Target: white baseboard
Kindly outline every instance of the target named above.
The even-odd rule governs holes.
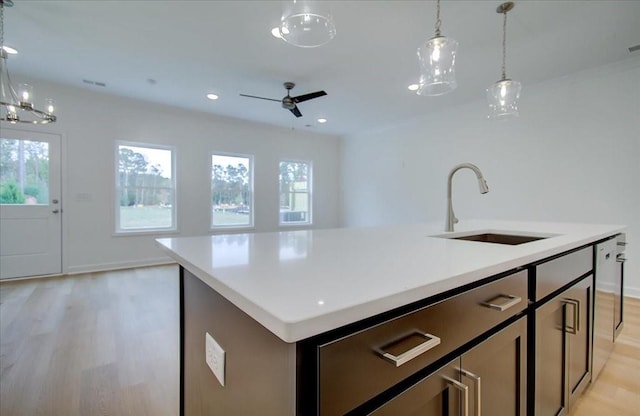
[[[640,288],[630,287],[625,287],[624,290],[624,296],[627,296],[640,299]]]
[[[96,264],[69,266],[65,274],[71,275],[84,273],[108,271],[113,270],[128,269],[138,267],[144,267],[177,263],[171,257],[159,257],[155,258],[131,261]]]

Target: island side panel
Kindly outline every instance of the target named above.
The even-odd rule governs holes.
[[[246,415],[255,414],[280,416],[295,415],[296,367],[296,345],[284,342],[235,306],[187,270],[181,267],[182,292],[181,301],[183,332],[182,346],[183,362],[181,373],[183,380],[182,390],[181,416],[212,415]],[[226,352],[225,386],[221,385],[205,361],[205,335],[207,331]]]

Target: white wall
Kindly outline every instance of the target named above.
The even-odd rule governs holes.
[[[339,225],[339,154],[339,138],[303,132],[145,103],[78,88],[70,88],[33,80],[39,97],[50,96],[56,99],[59,121],[52,125],[29,129],[62,134],[63,144],[63,272],[71,273],[156,263],[168,260],[154,244],[157,235],[133,236],[114,236],[114,141],[120,140],[176,146],[177,157],[177,217],[179,233],[171,236],[210,234],[210,152],[217,151],[254,154],[255,232],[278,230],[278,163],[281,158],[312,160],[313,170],[313,228],[327,228]]]
[[[504,123],[485,121],[485,102],[480,91],[478,101],[380,131],[357,134],[343,141],[343,222],[345,226],[442,221],[444,227],[446,200],[446,180],[450,169],[457,163],[468,162],[477,164],[485,174],[491,192],[480,196],[474,174],[468,170],[457,172],[454,182],[454,207],[458,218],[516,219],[621,224],[629,225],[625,287],[629,295],[640,296],[640,58],[633,58],[622,62],[582,72],[541,84],[523,86],[519,119]]]

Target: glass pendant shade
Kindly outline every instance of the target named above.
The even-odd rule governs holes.
[[[487,89],[487,97],[489,108],[488,119],[507,119],[514,118],[519,116],[518,107],[518,102],[521,90],[521,83],[519,82],[508,79],[504,79],[497,82]]]
[[[303,0],[283,1],[283,11],[280,28],[280,34],[283,40],[295,46],[309,48],[320,46],[329,42],[335,36],[336,31],[331,12],[329,1]]]
[[[458,42],[451,38],[440,36],[432,38],[420,46],[417,52],[420,64],[420,72],[419,87],[416,94],[428,96],[436,96],[445,94],[454,90],[457,86],[455,74],[455,58],[458,46]]]

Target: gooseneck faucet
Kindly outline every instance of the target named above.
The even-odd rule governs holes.
[[[447,218],[446,220],[445,231],[450,232],[454,231],[454,224],[459,222],[455,216],[452,205],[452,180],[455,173],[459,170],[465,168],[473,170],[477,176],[480,192],[481,194],[485,194],[489,191],[488,186],[481,171],[476,165],[469,163],[463,163],[453,167],[448,176],[447,193]]]

